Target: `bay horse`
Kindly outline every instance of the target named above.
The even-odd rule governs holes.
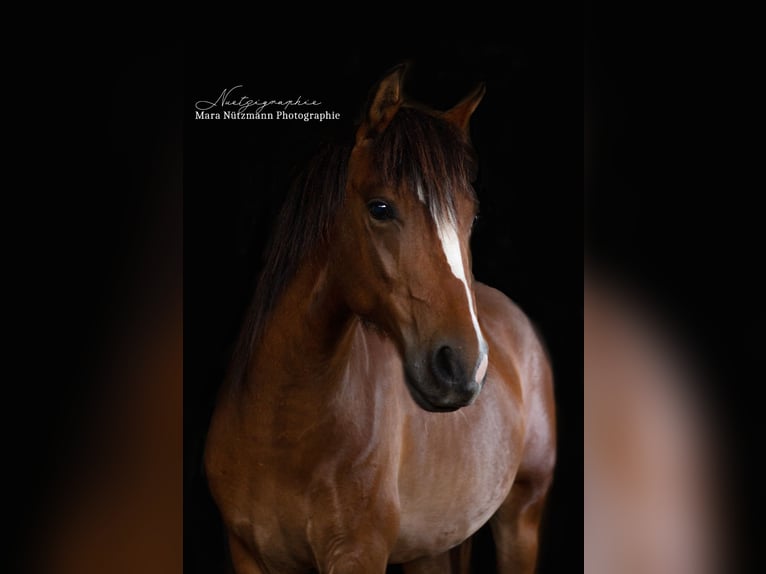
[[[472,279],[469,239],[478,204],[471,184],[476,163],[469,136],[469,120],[484,94],[483,84],[449,111],[435,111],[403,96],[403,65],[389,72],[374,89],[352,143],[321,153],[289,196],[278,223],[254,299],[209,427],[204,460],[209,487],[224,521],[233,568],[239,574],[319,572],[337,574],[384,574],[388,564],[401,564],[406,574],[467,571],[471,536],[489,520],[500,574],[530,573],[535,569],[541,513],[552,478],[555,458],[555,419],[551,369],[541,343],[525,314],[502,293]]]

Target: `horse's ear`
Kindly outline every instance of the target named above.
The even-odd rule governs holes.
[[[457,126],[464,134],[469,135],[469,123],[472,115],[481,101],[486,91],[486,87],[483,81],[467,96],[459,103],[449,110],[443,113],[443,118]]]
[[[371,92],[365,115],[357,131],[356,138],[357,143],[383,132],[403,102],[403,93],[402,86],[407,64],[400,64],[392,69],[382,78]]]

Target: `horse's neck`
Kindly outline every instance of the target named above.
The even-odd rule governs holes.
[[[304,264],[287,287],[272,311],[259,344],[254,349],[247,383],[256,386],[263,393],[313,400],[310,395],[317,395],[317,400],[327,397],[341,378],[347,366],[357,321],[344,305],[328,277],[326,262],[321,258]]]

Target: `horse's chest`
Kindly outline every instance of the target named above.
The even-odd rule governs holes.
[[[460,424],[437,429],[432,429],[432,438],[420,440],[411,446],[412,451],[405,461],[399,481],[400,516],[400,531],[394,554],[396,559],[443,551],[461,542],[479,529],[495,513],[510,491],[520,458],[517,445],[520,441],[511,439],[514,433],[521,431],[499,417],[499,413],[485,412],[481,422],[473,421],[473,425]],[[503,428],[491,428],[498,424]],[[504,436],[507,440],[497,440]]]
[[[400,529],[394,554],[405,559],[410,552],[413,556],[444,551],[460,543],[478,530],[496,511],[509,494],[516,468],[508,464],[501,464],[493,468],[485,468],[480,472],[466,472],[464,478],[426,481],[418,487],[403,489],[400,495]]]

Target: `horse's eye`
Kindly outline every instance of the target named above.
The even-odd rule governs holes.
[[[368,209],[371,216],[377,220],[382,221],[394,219],[395,215],[393,207],[387,203],[381,200],[373,200],[368,203]]]

